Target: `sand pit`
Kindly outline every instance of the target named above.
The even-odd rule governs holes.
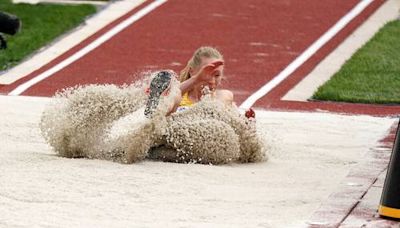
[[[145,92],[149,77],[145,77],[144,82],[138,82],[128,86],[102,85],[94,84],[78,87],[69,88],[53,97],[43,112],[39,126],[43,137],[58,155],[69,158],[86,158],[110,160],[127,164],[141,161],[148,157],[160,161],[171,161],[181,163],[226,164],[238,161],[244,163],[266,161],[266,144],[257,131],[255,122],[240,114],[239,110],[231,106],[226,106],[223,102],[213,99],[211,95],[206,95],[188,110],[175,112],[167,116],[174,104],[174,100],[182,98],[178,80],[172,80],[167,96],[161,96],[160,100],[148,100]],[[146,113],[151,114],[151,118],[145,118]]]
[[[348,172],[378,140],[386,134],[394,119],[363,116],[346,116],[323,113],[311,113],[257,112],[257,124],[272,146],[269,162],[215,166],[192,164],[182,164],[148,161],[127,165],[102,160],[70,159],[56,156],[40,135],[38,125],[42,111],[49,99],[43,98],[1,96],[0,146],[0,201],[1,227],[133,227],[297,227],[303,225],[324,199],[337,188],[338,184]]]

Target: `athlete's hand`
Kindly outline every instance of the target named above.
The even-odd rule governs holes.
[[[245,116],[249,119],[251,118],[255,119],[255,113],[253,109],[251,108],[250,108],[245,112]]]
[[[197,82],[200,83],[208,82],[213,76],[214,71],[220,66],[224,64],[225,63],[221,60],[218,60],[203,66],[199,71],[198,73],[193,76],[195,77]]]

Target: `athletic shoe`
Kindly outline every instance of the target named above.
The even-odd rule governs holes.
[[[149,92],[149,96],[146,105],[144,112],[145,116],[147,117],[151,117],[151,116],[158,106],[161,95],[169,89],[171,82],[172,76],[169,72],[165,71],[160,71],[152,80],[150,84]]]

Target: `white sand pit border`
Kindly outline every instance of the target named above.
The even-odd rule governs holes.
[[[38,125],[41,113],[49,98],[0,96],[1,115],[0,126],[0,181],[3,185],[0,189],[0,226],[9,227],[55,226],[60,227],[223,227],[285,227],[305,225],[307,220],[326,198],[337,188],[339,183],[357,163],[363,159],[363,155],[383,137],[395,120],[389,118],[337,115],[326,113],[304,113],[257,111],[257,125],[271,145],[270,160],[263,163],[214,166],[194,164],[179,164],[148,161],[127,165],[101,160],[69,159],[56,156],[40,135]]]

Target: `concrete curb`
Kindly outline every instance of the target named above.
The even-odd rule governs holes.
[[[379,203],[387,168],[389,162],[394,139],[398,123],[397,120],[392,126],[387,137],[380,141],[376,147],[369,150],[365,155],[364,159],[352,169],[344,180],[340,184],[337,191],[331,194],[326,201],[322,203],[319,209],[313,213],[308,223],[310,227],[390,227],[400,223],[380,218],[377,213]]]

